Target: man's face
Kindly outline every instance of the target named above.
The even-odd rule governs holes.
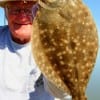
[[[6,13],[8,21],[8,24],[13,37],[21,39],[30,38],[30,37],[32,33],[32,24],[34,17],[35,14],[36,16],[36,10],[33,14],[32,11],[32,7],[36,5],[36,2],[30,1],[29,1],[25,3],[22,1],[14,1],[7,3],[6,12]]]

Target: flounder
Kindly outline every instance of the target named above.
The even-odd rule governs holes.
[[[98,48],[98,40],[97,29],[93,18],[87,6],[80,0],[43,0],[39,1],[40,6],[36,17],[34,20],[33,25],[32,44],[32,48],[33,56],[38,66],[42,72],[50,82],[54,83],[55,86],[63,91],[72,95],[72,99],[75,100],[87,100],[86,96],[85,95],[86,88],[89,81],[90,76],[96,61],[97,54]]]

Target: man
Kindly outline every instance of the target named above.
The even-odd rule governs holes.
[[[70,100],[70,99],[65,97],[67,96],[62,91],[56,90],[56,88],[53,84],[49,83],[49,86],[52,86],[50,87],[48,87],[48,82],[44,77],[44,83],[43,80],[41,78],[41,73],[35,63],[31,53],[31,48],[30,43],[32,31],[32,23],[37,11],[38,7],[37,2],[36,0],[30,1],[21,0],[19,1],[14,1],[10,0],[6,1],[7,0],[2,1],[0,0],[0,6],[4,8],[5,10],[6,17],[8,21],[8,25],[6,26],[0,27],[0,100],[54,100],[54,98],[48,91],[50,91],[53,95],[58,97],[62,99],[60,100]],[[44,88],[44,86],[47,90],[47,92]],[[32,10],[33,8],[33,12]]]

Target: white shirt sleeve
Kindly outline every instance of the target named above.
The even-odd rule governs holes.
[[[59,89],[52,83],[44,77],[43,78],[44,82],[44,86],[47,91],[51,94],[57,98],[54,100],[72,100],[72,96],[71,96],[63,91],[62,91]]]

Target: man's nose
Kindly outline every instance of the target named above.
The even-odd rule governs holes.
[[[27,14],[26,10],[25,9],[21,9],[20,8],[19,13],[23,13]]]

